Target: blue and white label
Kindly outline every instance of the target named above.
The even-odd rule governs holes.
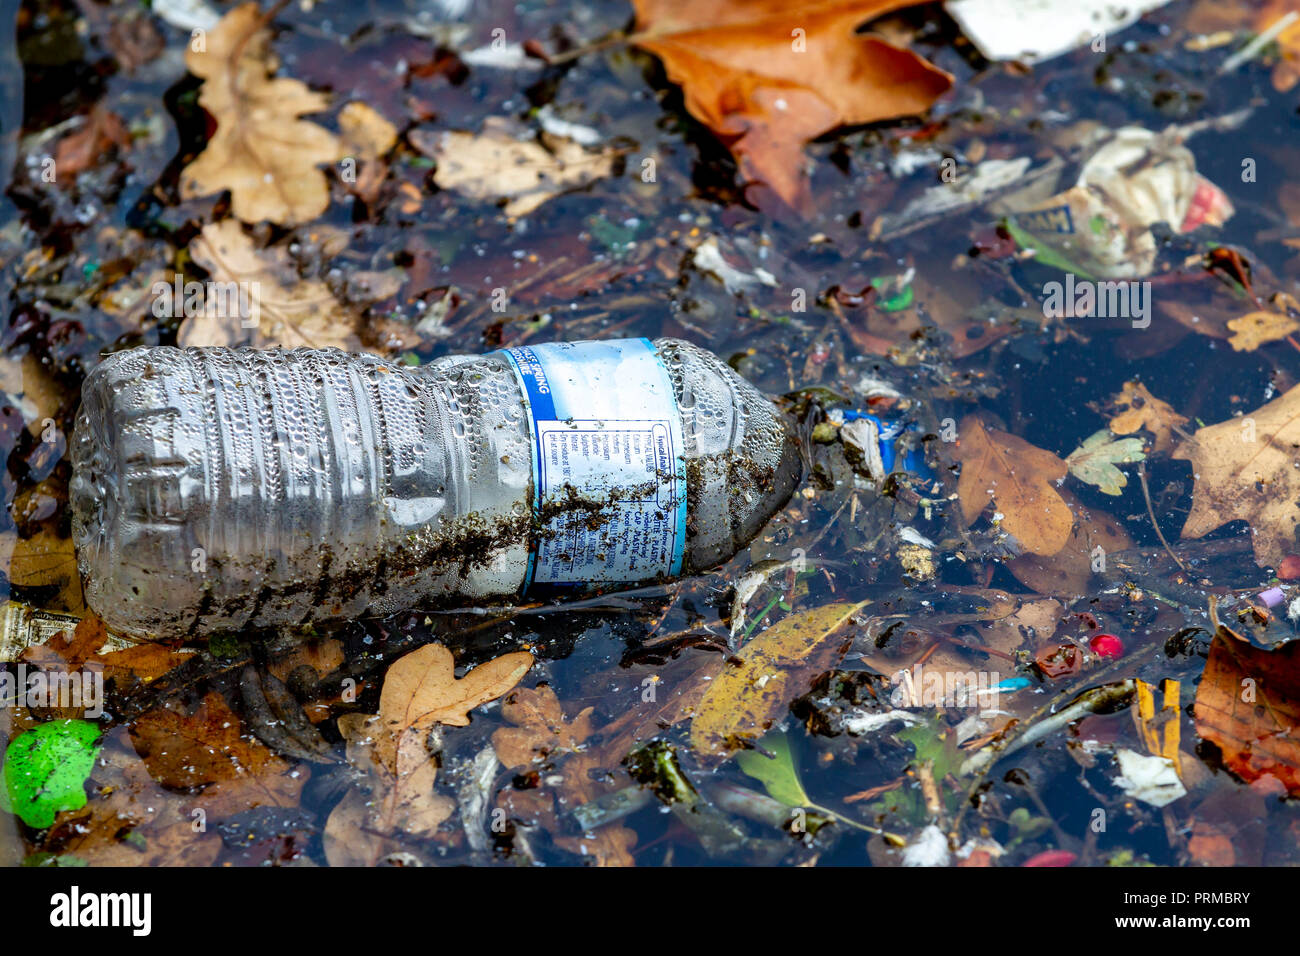
[[[534,506],[538,514],[549,515],[530,561],[528,584],[562,584],[642,581],[681,572],[685,544],[686,488],[681,421],[672,384],[663,363],[646,338],[595,342],[546,344],[505,349],[526,395],[533,429]]]

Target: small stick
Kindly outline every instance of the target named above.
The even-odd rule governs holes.
[[[1184,573],[1191,574],[1188,568],[1174,552],[1165,538],[1155,515],[1144,468],[1144,463],[1139,462],[1138,473],[1149,515],[1157,535],[1166,551]]]

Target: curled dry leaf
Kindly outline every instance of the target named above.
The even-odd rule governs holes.
[[[294,225],[317,218],[329,204],[329,187],[320,165],[333,162],[341,156],[341,143],[329,130],[299,117],[327,109],[329,97],[312,91],[303,82],[285,77],[271,78],[274,67],[269,34],[257,3],[248,2],[231,10],[207,36],[203,51],[188,47],[185,60],[190,71],[204,80],[198,101],[216,121],[217,128],[202,154],[181,173],[181,195],[187,199],[230,189],[234,215],[252,224],[266,219],[282,225]]]
[[[1154,454],[1165,454],[1173,448],[1174,431],[1187,423],[1188,419],[1175,411],[1172,405],[1157,398],[1140,382],[1132,381],[1125,383],[1111,401],[1114,413],[1109,424],[1110,432],[1119,435],[1129,435],[1143,429],[1154,436],[1153,450]]]
[[[409,138],[421,152],[437,160],[434,180],[438,186],[484,201],[507,200],[503,211],[510,217],[525,216],[558,194],[585,186],[612,173],[615,153],[611,150],[592,152],[572,141],[558,137],[547,137],[548,148],[532,138],[519,138],[509,122],[495,117],[486,120],[481,133],[412,131]]]
[[[1297,553],[1296,534],[1300,524],[1300,512],[1295,503],[1300,497],[1300,385],[1251,413],[1200,429],[1177,448],[1172,457],[1191,461],[1194,480],[1192,507],[1182,531],[1182,537],[1196,539],[1233,520],[1245,520],[1250,526],[1254,554],[1259,564],[1276,567],[1287,554]]]
[[[682,86],[687,109],[725,142],[737,158],[745,179],[764,183],[787,204],[799,208],[807,203],[808,187],[803,171],[803,144],[835,128],[925,112],[951,84],[952,77],[915,54],[874,35],[857,34],[857,28],[870,19],[914,4],[915,0],[822,0],[793,7],[784,0],[634,0],[637,16],[636,44],[660,57],[670,80]]]
[[[693,748],[703,755],[720,756],[742,745],[745,740],[758,740],[780,718],[792,700],[806,689],[798,685],[798,674],[814,669],[824,669],[838,646],[835,633],[868,602],[830,604],[788,616],[750,641],[716,677],[703,695],[691,724],[690,737]]]
[[[1265,344],[1283,339],[1300,329],[1300,322],[1280,313],[1268,311],[1258,310],[1228,321],[1227,326],[1233,333],[1228,342],[1235,351],[1253,351]]]
[[[1055,484],[1067,474],[1067,464],[1056,455],[1039,448],[1018,437],[986,426],[978,416],[968,416],[961,424],[956,456],[962,463],[958,492],[965,522],[969,527],[992,501],[1003,515],[1000,524],[1030,552],[1040,555],[1053,555],[1060,551],[1070,538],[1074,517]]]
[[[257,249],[236,220],[230,219],[205,226],[189,245],[190,255],[211,277],[201,313],[188,314],[177,335],[180,346],[251,346],[261,348],[334,347],[357,352],[361,347],[355,331],[358,318],[337,301],[326,285],[317,279],[298,279],[284,247]]]
[[[1219,747],[1225,767],[1249,783],[1270,775],[1282,783],[1290,795],[1300,794],[1300,743],[1293,731],[1300,723],[1300,642],[1292,642],[1270,652],[1255,647],[1221,626],[1215,635],[1196,696],[1194,712],[1198,734]]]

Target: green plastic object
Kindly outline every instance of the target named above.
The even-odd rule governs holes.
[[[20,735],[10,743],[5,753],[3,769],[4,786],[0,791],[0,802],[5,809],[15,813],[29,826],[42,829],[53,824],[57,811],[79,809],[87,804],[85,783],[93,768],[99,749],[100,730],[97,724],[85,720],[69,719],[44,723]]]

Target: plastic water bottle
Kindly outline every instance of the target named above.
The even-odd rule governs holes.
[[[224,631],[321,623],[416,608],[468,604],[669,578],[717,565],[749,542],[794,490],[802,468],[796,444],[774,405],[715,356],[684,341],[633,339],[511,348],[479,357],[455,356],[417,368],[335,350],[292,350],[139,348],[110,355],[88,375],[73,440],[72,525],[88,604],[116,631],[139,637],[184,638]]]

